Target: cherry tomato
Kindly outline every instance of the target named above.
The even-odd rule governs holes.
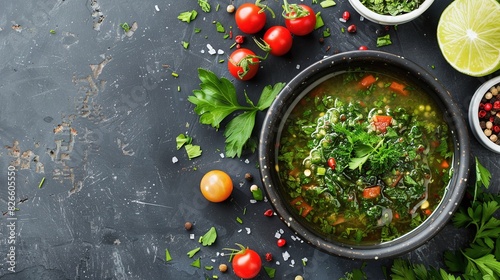
[[[239,252],[234,255],[232,261],[233,270],[236,275],[237,276],[244,279],[250,279],[256,277],[259,273],[261,269],[262,263],[261,259],[258,253],[252,249],[246,248],[242,248]]]
[[[244,48],[239,48],[232,53],[229,58],[228,63],[228,69],[232,76],[240,80],[245,81],[250,79],[254,77],[258,72],[260,59],[256,56],[254,52],[248,49]]]
[[[223,171],[219,170],[213,170],[206,173],[201,180],[200,185],[200,189],[204,197],[208,200],[212,202],[221,202],[227,199],[231,195],[233,188],[233,183],[229,175]]]
[[[314,30],[316,23],[316,16],[312,8],[306,5],[300,4],[296,6],[300,6],[303,10],[308,12],[308,14],[300,17],[292,18],[298,14],[294,9],[298,9],[294,6],[290,6],[290,13],[286,14],[286,17],[293,17],[291,18],[285,18],[285,24],[291,33],[295,35],[302,36],[306,35],[310,33]]]
[[[269,46],[271,48],[270,53],[276,56],[281,56],[287,53],[291,49],[293,40],[290,31],[286,28],[282,26],[273,26],[266,31],[264,35],[263,39]]]
[[[244,3],[238,7],[235,14],[235,18],[236,24],[241,31],[245,33],[252,34],[259,32],[264,26],[266,22],[266,15],[263,9],[255,4],[249,3]]]

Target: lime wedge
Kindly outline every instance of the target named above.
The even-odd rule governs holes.
[[[490,74],[500,69],[500,4],[495,0],[455,0],[442,12],[437,29],[437,37],[439,46],[443,55],[448,63],[458,71],[468,75],[478,77]]]

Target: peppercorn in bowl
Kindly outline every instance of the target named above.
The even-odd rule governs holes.
[[[423,68],[399,56],[377,51],[352,51],[331,56],[315,63],[300,73],[286,85],[268,111],[261,131],[259,147],[259,166],[266,194],[282,221],[311,245],[331,254],[358,259],[375,259],[395,256],[413,250],[437,234],[447,223],[458,206],[465,191],[469,167],[469,140],[465,124],[458,107],[444,87]]]
[[[469,111],[468,115],[469,119],[469,123],[472,132],[478,141],[486,148],[496,153],[500,153],[500,75],[487,81],[478,88],[473,96],[469,106]]]
[[[381,1],[359,0],[349,0],[349,2],[354,9],[363,17],[373,22],[385,25],[396,25],[406,23],[413,20],[421,15],[430,7],[434,0],[401,0]]]

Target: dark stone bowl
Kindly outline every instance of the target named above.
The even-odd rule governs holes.
[[[387,53],[376,51],[351,51],[329,57],[315,63],[301,72],[287,84],[269,109],[265,118],[260,136],[259,149],[259,157],[260,171],[265,191],[267,196],[281,220],[296,234],[313,246],[327,253],[353,259],[375,259],[393,257],[410,251],[420,246],[438,233],[448,222],[458,207],[466,190],[470,164],[470,146],[467,126],[460,112],[459,108],[453,100],[450,94],[439,81],[420,66],[402,57]],[[408,233],[394,240],[374,245],[359,245],[345,244],[327,239],[314,231],[293,212],[290,205],[283,199],[284,195],[283,187],[276,169],[278,150],[281,132],[285,121],[291,109],[315,86],[336,72],[344,72],[358,67],[362,70],[372,70],[389,74],[396,73],[418,85],[432,96],[440,107],[450,128],[455,151],[452,166],[454,172],[441,202],[431,215],[419,226]]]

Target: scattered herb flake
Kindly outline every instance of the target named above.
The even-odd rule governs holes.
[[[220,7],[220,6],[219,2],[216,6],[216,11],[219,11]]]
[[[168,262],[172,260],[172,258],[168,249],[165,249],[165,261]]]
[[[40,182],[38,186],[39,189],[42,188],[43,185],[45,181],[45,177],[43,177]]]
[[[182,41],[182,46],[185,48],[183,49],[188,49],[189,45],[189,42]]]
[[[216,23],[215,21],[216,27],[217,32],[222,33],[226,32],[225,31],[225,29],[221,23],[217,21]]]
[[[189,258],[192,258],[195,254],[201,250],[201,248],[199,247],[196,248],[188,252],[187,255]]]
[[[191,11],[181,12],[177,18],[182,21],[189,23],[194,20],[197,16],[197,12],[194,10]]]
[[[200,33],[201,31],[201,29],[199,28],[194,28],[194,32],[196,33]]]
[[[331,36],[331,33],[330,28],[326,28],[323,32],[323,37],[326,38]]]
[[[196,260],[191,263],[191,266],[198,268],[202,267],[201,266],[201,262],[200,258],[197,258]]]
[[[51,33],[49,34],[56,34],[56,31],[53,29],[52,28],[49,32]]]
[[[241,224],[243,223],[242,219],[240,217],[236,217],[236,221]]]
[[[261,189],[259,188],[255,189],[256,190],[251,191],[253,198],[258,201],[262,201],[263,199],[263,193]]]
[[[201,156],[202,152],[201,147],[198,145],[197,145],[188,144],[184,146],[189,159],[191,160],[192,159]]]
[[[337,5],[335,4],[337,3],[332,0],[325,0],[321,2],[320,1],[320,5],[322,8],[326,8],[331,7]]]
[[[172,74],[171,75],[176,78],[179,76],[176,72],[172,72]]]
[[[225,39],[227,39],[231,36],[229,34],[225,34],[223,37]]]
[[[322,27],[323,25],[324,27],[324,22],[321,16],[321,12],[317,12],[316,15],[316,21],[315,28],[313,29],[318,29]]]
[[[207,246],[211,245],[216,241],[217,235],[216,229],[215,227],[211,227],[209,231],[202,236],[199,241],[203,246]]]
[[[211,7],[207,0],[198,0],[198,5],[201,7],[202,11],[206,12],[206,13],[210,12],[211,8]]]
[[[269,278],[273,279],[275,276],[276,269],[271,267],[268,267],[264,266],[264,269],[265,271],[269,277]]]
[[[209,270],[213,270],[214,267],[212,266],[206,266],[204,267],[205,269],[211,271]]]
[[[120,26],[124,31],[125,32],[129,32],[131,27],[129,25],[126,21],[125,23],[120,24]]]
[[[386,45],[391,45],[392,43],[390,36],[390,34],[386,34],[388,35],[382,36],[377,38],[377,47],[388,46]]]
[[[191,144],[192,140],[192,137],[184,135],[185,134],[179,134],[176,138],[177,150],[179,150],[183,145],[187,144]]]

